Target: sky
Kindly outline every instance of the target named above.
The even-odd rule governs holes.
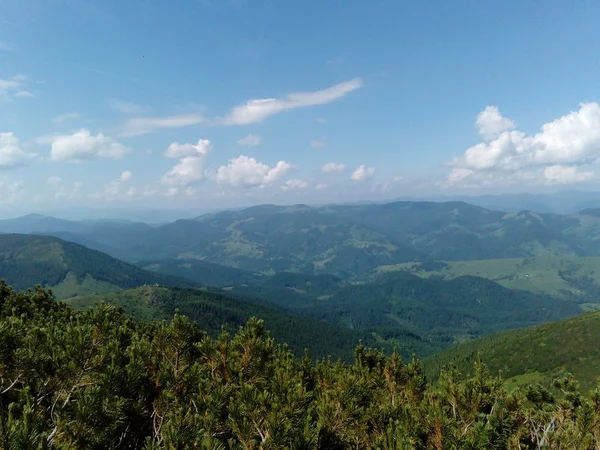
[[[377,200],[411,196],[543,191],[575,188],[600,190],[600,86],[599,81],[600,1],[448,1],[285,0],[0,0],[0,208],[4,215],[19,212],[50,213],[68,208],[135,208],[214,209],[265,203],[292,204]]]

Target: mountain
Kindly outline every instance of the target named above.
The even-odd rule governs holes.
[[[527,290],[533,292],[562,297],[578,302],[584,310],[600,308],[600,257],[596,256],[578,257],[571,257],[549,254],[526,258],[514,258],[482,260],[413,262],[379,267],[362,278],[366,280],[376,279],[380,274],[400,271],[409,272],[424,278],[452,279],[467,275],[482,277],[495,281],[507,288]]]
[[[286,271],[296,271],[315,274],[332,273],[346,279],[358,277],[378,267],[415,261],[450,260],[472,260],[537,257],[550,255],[564,257],[600,256],[600,217],[596,209],[587,209],[579,213],[567,215],[545,214],[523,211],[512,213],[491,210],[461,202],[395,202],[385,204],[310,206],[305,205],[285,206],[263,205],[240,210],[206,214],[192,220],[180,220],[160,226],[128,222],[79,224],[80,230],[70,223],[64,225],[67,230],[57,230],[55,225],[39,232],[70,240],[127,261],[154,261],[164,259],[199,260],[265,274]]]
[[[191,259],[182,260],[180,259],[163,259],[152,261],[139,261],[135,264],[141,268],[159,273],[181,277],[191,280],[200,285],[213,286],[225,286],[259,280],[263,275],[243,270],[212,263],[206,261]]]
[[[520,290],[505,288],[497,283],[480,277],[464,276],[450,280],[426,279],[404,272],[397,272],[383,275],[368,283],[352,283],[331,275],[312,275],[293,273],[281,273],[257,282],[228,287],[225,293],[245,299],[260,298],[268,301],[288,311],[324,320],[330,323],[356,329],[374,329],[384,341],[386,333],[398,327],[408,330],[431,341],[438,346],[442,347],[503,330],[533,325],[578,314],[582,309],[576,302]]]
[[[97,251],[53,237],[17,234],[0,234],[0,278],[17,289],[24,289],[38,284],[51,289],[58,299],[97,292],[111,292],[135,287],[146,284],[153,284],[187,286],[195,286],[193,282],[185,279],[144,270]]]
[[[441,367],[452,364],[463,373],[469,372],[478,356],[484,361],[494,375],[499,375],[508,380],[510,386],[532,383],[551,384],[552,380],[571,372],[581,383],[583,389],[588,390],[595,386],[597,375],[595,369],[600,366],[600,350],[598,343],[600,336],[600,310],[582,314],[572,318],[528,328],[495,334],[450,348],[427,359],[424,363],[427,372],[431,378],[436,378]]]
[[[281,311],[265,303],[248,302],[217,293],[194,289],[171,288],[150,286],[145,286],[135,289],[114,293],[72,298],[65,300],[77,309],[84,309],[102,302],[113,304],[121,307],[135,318],[147,321],[168,319],[172,318],[176,311],[187,316],[205,330],[216,336],[224,328],[232,333],[242,326],[252,317],[264,320],[266,327],[279,342],[287,343],[297,356],[302,356],[307,348],[313,358],[321,358],[330,356],[335,360],[340,358],[347,362],[352,361],[354,350],[361,340],[365,345],[392,350],[395,346],[407,359],[414,353],[427,356],[437,349],[429,341],[397,326],[388,342],[383,342],[370,330],[353,330],[346,327],[333,325],[319,320]]]

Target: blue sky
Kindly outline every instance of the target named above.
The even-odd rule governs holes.
[[[69,206],[126,207],[218,208],[263,203],[335,202],[445,193],[491,193],[597,187],[600,151],[599,38],[600,2],[363,1],[157,0],[0,0],[0,206],[3,210],[48,212]]]

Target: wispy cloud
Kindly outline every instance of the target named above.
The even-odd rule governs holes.
[[[59,115],[53,118],[52,121],[55,123],[61,123],[69,120],[73,120],[77,119],[81,117],[79,113],[75,112],[69,112],[71,113],[67,113]]]
[[[252,134],[248,134],[247,136],[243,138],[238,140],[237,142],[239,145],[251,147],[256,147],[260,145],[261,141],[261,136]]]
[[[163,129],[183,127],[202,124],[207,122],[203,115],[193,113],[191,114],[187,114],[164,117],[140,117],[127,120],[121,130],[120,136],[133,136],[150,133]]]
[[[257,123],[261,122],[270,116],[289,110],[297,108],[320,105],[329,103],[339,99],[352,92],[362,87],[363,83],[361,78],[357,78],[352,80],[338,84],[323,90],[310,92],[293,93],[279,99],[274,98],[250,100],[244,104],[233,108],[227,116],[217,120],[217,122],[228,125],[243,125]]]
[[[116,110],[125,114],[143,114],[149,111],[151,108],[145,106],[141,106],[133,102],[115,99],[109,101],[110,107]]]
[[[323,138],[316,139],[310,142],[310,146],[314,148],[318,148],[325,147],[327,143],[327,141],[325,137],[321,137]]]
[[[247,125],[261,122],[273,115],[286,111],[298,108],[321,105],[333,102],[362,87],[363,83],[361,77],[335,85],[320,91],[293,93],[279,99],[274,98],[249,100],[245,104],[234,107],[225,117],[209,118],[197,113],[160,117],[142,117],[132,118],[126,121],[121,130],[121,136],[134,136],[154,132],[160,129],[182,127],[202,124],[213,125]]]
[[[29,79],[23,75],[17,75],[9,79],[0,79],[0,97],[5,98],[9,98],[14,96],[21,97],[32,97],[35,95],[30,92],[23,89]]]

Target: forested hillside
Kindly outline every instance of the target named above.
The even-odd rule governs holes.
[[[97,251],[69,242],[52,237],[15,234],[0,234],[0,278],[18,289],[25,289],[38,284],[52,289],[58,299],[98,292],[112,292],[148,284],[159,284],[183,286],[195,286],[193,282],[182,278],[146,271]]]
[[[330,275],[309,275],[289,273],[281,273],[257,282],[234,286],[227,289],[227,294],[249,299],[256,298],[266,299],[286,310],[356,329],[379,329],[382,336],[397,327],[405,328],[441,346],[446,346],[502,330],[527,326],[574,315],[581,312],[581,307],[575,302],[525,291],[508,289],[492,281],[477,277],[461,277],[451,280],[424,279],[404,272],[383,275],[368,283],[360,284],[347,282]]]
[[[143,261],[139,261],[135,264],[141,268],[159,273],[185,278],[194,282],[200,285],[211,286],[224,286],[258,280],[264,277],[259,274],[252,272],[216,264],[206,261],[194,259],[161,259],[163,260]]]
[[[387,332],[385,339],[378,334],[377,328],[355,330],[342,325],[331,324],[317,319],[284,312],[259,299],[250,302],[203,290],[146,286],[116,293],[73,298],[66,301],[77,309],[84,309],[104,302],[118,306],[137,319],[146,321],[170,319],[177,311],[185,316],[215,337],[223,329],[234,332],[252,317],[260,318],[278,341],[287,343],[296,356],[303,356],[306,349],[312,357],[317,359],[330,357],[334,360],[352,361],[354,348],[361,340],[365,345],[381,348],[390,351],[395,348],[405,357],[410,357],[414,354],[421,356],[429,355],[443,348],[426,339],[408,331],[403,326],[397,326]]]
[[[578,392],[577,383],[569,377],[555,383],[562,393],[558,398],[538,386],[507,392],[501,379],[489,376],[484,364],[476,364],[473,376],[465,380],[454,370],[444,372],[437,386],[429,386],[416,359],[407,364],[396,354],[388,356],[361,346],[356,349],[354,364],[347,365],[326,360],[315,363],[306,358],[300,360],[265,334],[263,322],[252,320],[234,335],[224,332],[214,339],[184,317],[177,314],[170,322],[152,323],[135,322],[110,305],[79,312],[41,290],[17,294],[0,282],[0,390],[0,447],[8,449],[54,448],[84,448],[91,449],[130,448],[161,449],[192,448],[223,449],[227,448],[412,449],[591,449],[600,445],[600,391],[595,390],[586,398]]]
[[[500,375],[508,380],[511,386],[533,383],[541,383],[549,387],[554,379],[568,373],[574,374],[586,390],[596,387],[596,380],[600,375],[597,370],[600,366],[600,349],[598,345],[600,338],[600,312],[590,312],[572,318],[528,328],[496,334],[480,339],[450,348],[425,360],[426,372],[434,378],[443,366],[452,364],[464,373],[469,371],[479,356],[489,367],[493,375]]]

